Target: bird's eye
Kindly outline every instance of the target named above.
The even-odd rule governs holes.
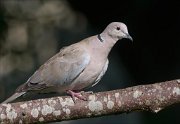
[[[120,27],[118,27],[115,29],[119,31],[120,29]]]

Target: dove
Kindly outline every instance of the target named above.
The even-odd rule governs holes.
[[[77,98],[85,101],[85,96],[81,95],[81,91],[85,88],[95,86],[101,79],[107,70],[109,62],[108,56],[112,48],[116,42],[124,38],[129,38],[127,39],[133,40],[131,36],[129,35],[127,27],[124,23],[120,22],[111,22],[105,29],[102,33],[89,37],[80,41],[69,46],[63,47],[60,51],[41,66],[39,68],[26,82],[18,87],[13,95],[2,103],[8,103],[13,101],[19,97],[26,94],[31,92],[46,93],[54,92],[61,93],[65,92],[70,95],[73,99]]]

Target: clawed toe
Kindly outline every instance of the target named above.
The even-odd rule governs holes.
[[[67,94],[71,95],[72,98],[75,103],[75,97],[81,100],[87,101],[87,98],[83,95],[82,94],[86,92],[83,91],[79,92],[75,92],[71,90],[67,90]]]

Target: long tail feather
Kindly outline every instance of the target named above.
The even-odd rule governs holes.
[[[17,92],[19,93],[15,93],[10,97],[3,102],[1,103],[8,103],[13,101],[17,98],[21,96],[27,92]]]

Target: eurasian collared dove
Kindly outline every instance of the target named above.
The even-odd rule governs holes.
[[[78,91],[82,90],[82,89],[87,87],[96,85],[100,80],[105,73],[108,67],[108,55],[111,49],[119,39],[126,38],[132,40],[132,37],[128,33],[127,27],[124,23],[118,22],[111,22],[105,29],[102,33],[85,39],[79,42],[63,48],[56,55],[51,58],[36,71],[27,81],[27,82],[18,87],[15,93],[9,98],[2,103],[7,103],[12,101],[26,93],[35,91],[40,93],[57,92],[66,92],[71,95],[73,99],[76,97],[80,99],[85,99]]]

